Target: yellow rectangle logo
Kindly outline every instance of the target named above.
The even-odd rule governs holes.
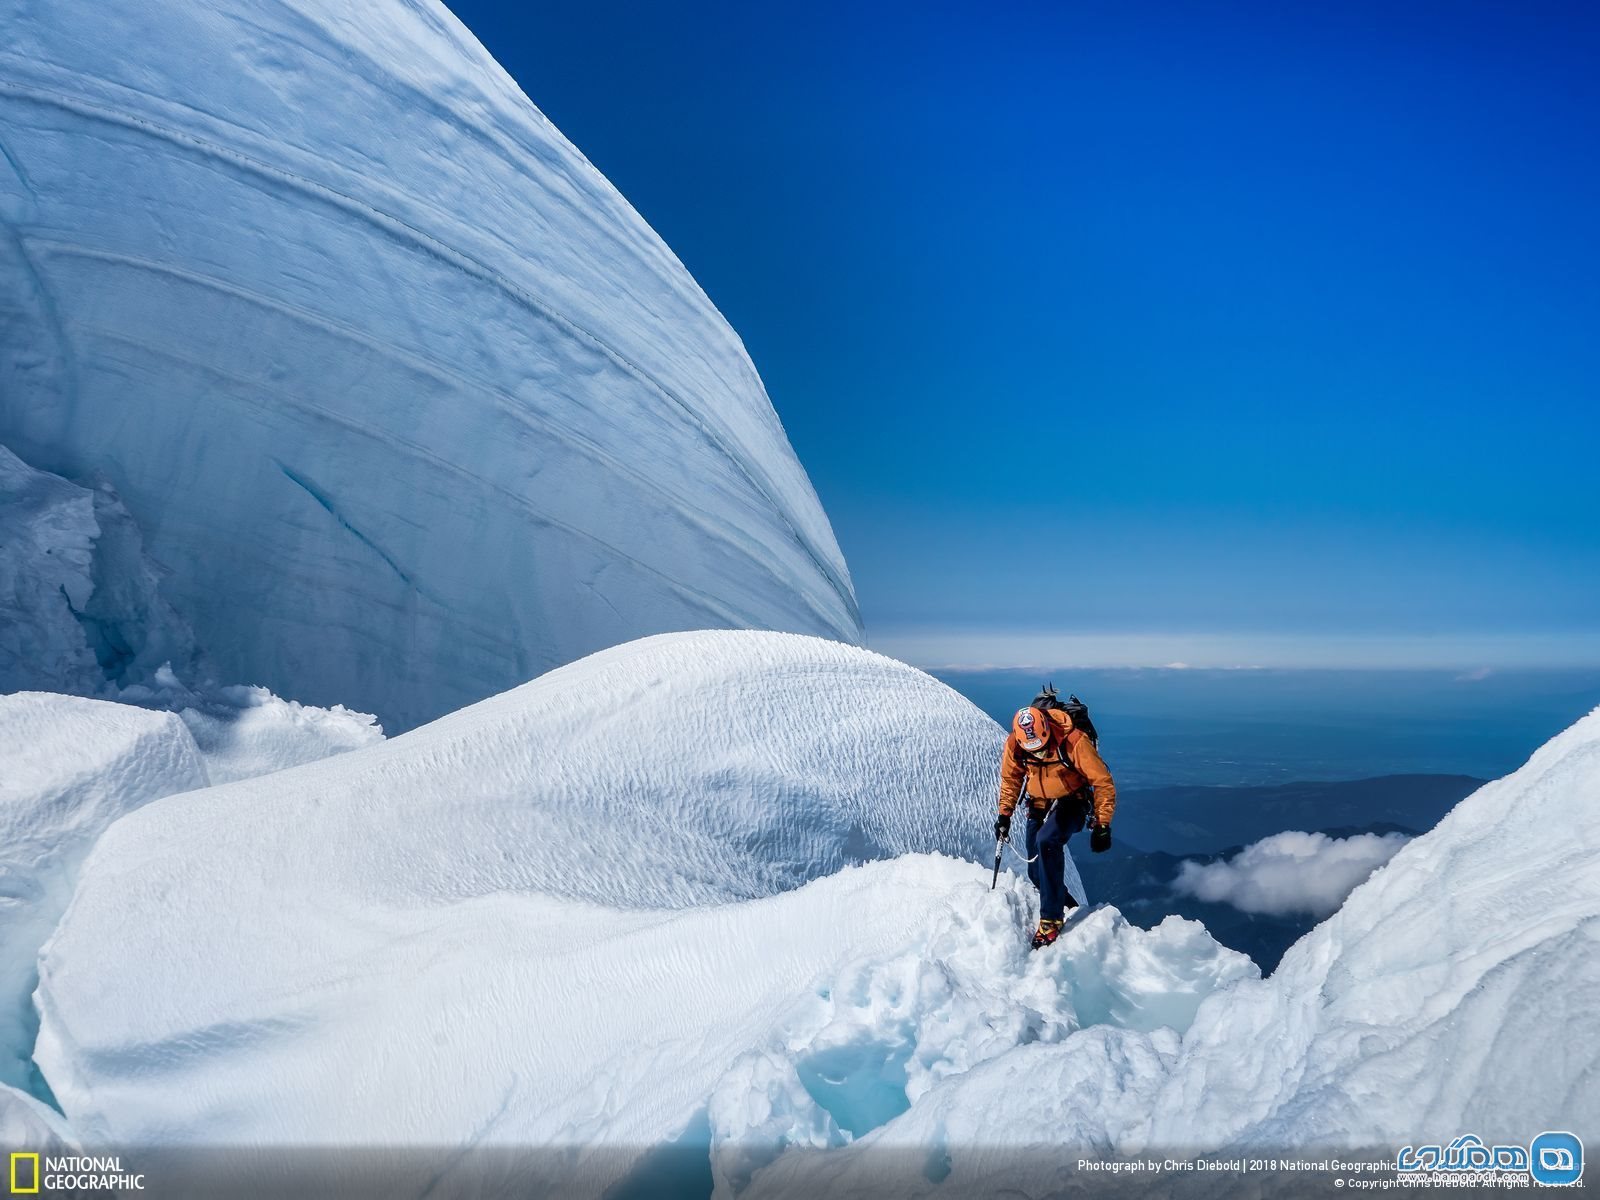
[[[9,1183],[10,1192],[15,1195],[36,1194],[40,1191],[40,1153],[12,1152],[10,1156]],[[31,1185],[22,1187],[19,1183],[19,1162],[31,1162]]]

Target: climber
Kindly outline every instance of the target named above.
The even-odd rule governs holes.
[[[1062,703],[1049,685],[1030,705],[1017,711],[1001,755],[998,816],[994,828],[997,840],[1006,840],[1019,799],[1026,798],[1025,846],[1029,861],[1028,875],[1040,893],[1040,922],[1031,944],[1035,950],[1053,943],[1060,934],[1066,908],[1079,905],[1064,883],[1067,838],[1087,825],[1091,829],[1090,848],[1100,854],[1111,847],[1111,822],[1115,807],[1115,783],[1097,748],[1098,738],[1085,706],[1074,696]]]

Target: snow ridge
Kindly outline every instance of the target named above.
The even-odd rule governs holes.
[[[157,800],[115,822],[86,861],[72,905],[40,958],[38,1064],[84,1144],[441,1147],[437,1154],[395,1155],[388,1194],[481,1184],[494,1148],[545,1147],[540,1182],[556,1192],[651,1186],[668,1148],[726,1196],[1080,1192],[1079,1155],[1393,1146],[1467,1133],[1521,1142],[1544,1127],[1600,1136],[1600,1019],[1589,1000],[1600,983],[1600,711],[1583,720],[1395,854],[1288,953],[1272,978],[1180,918],[1140,931],[1108,907],[1079,910],[1056,946],[1032,955],[1023,947],[1037,901],[1015,874],[991,892],[986,862],[1001,731],[941,684],[901,664],[833,642],[780,634],[716,632],[657,636],[601,653],[392,741],[266,777]]]

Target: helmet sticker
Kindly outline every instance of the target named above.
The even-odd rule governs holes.
[[[1013,723],[1013,732],[1022,749],[1030,753],[1035,753],[1048,744],[1052,735],[1049,722],[1043,713],[1031,706],[1017,710]]]

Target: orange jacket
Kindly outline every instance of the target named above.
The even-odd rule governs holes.
[[[1051,801],[1074,793],[1088,786],[1094,789],[1093,807],[1095,823],[1109,826],[1114,812],[1116,789],[1110,772],[1087,735],[1072,727],[1070,717],[1060,710],[1048,710],[1047,714],[1054,728],[1051,740],[1039,756],[1020,750],[1014,734],[1008,735],[1002,754],[1000,768],[999,812],[1007,816],[1014,812],[1025,778],[1031,809],[1043,813]]]

